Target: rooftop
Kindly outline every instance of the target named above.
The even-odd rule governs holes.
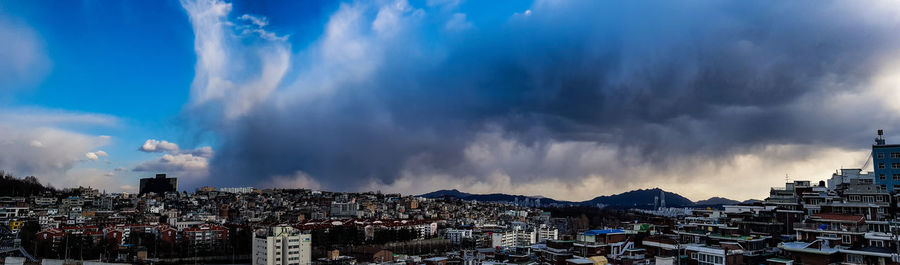
[[[605,234],[610,234],[625,233],[625,231],[620,229],[604,229],[602,230],[589,230],[584,232],[585,235],[589,235],[591,236]]]

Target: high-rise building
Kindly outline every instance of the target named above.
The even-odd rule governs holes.
[[[875,177],[874,175],[875,183],[877,184],[883,189],[894,192],[900,184],[900,145],[894,144],[885,144],[884,134],[882,130],[878,130],[877,135],[875,139],[875,143],[872,147],[872,158]]]
[[[167,192],[177,192],[177,178],[167,178],[165,174],[156,174],[155,178],[144,178],[140,179],[140,187],[139,194],[143,194],[151,192],[159,194],[163,194]]]
[[[298,230],[288,225],[280,225],[265,229],[255,230],[252,245],[253,256],[252,265],[307,265],[311,264],[311,235],[302,233]]]

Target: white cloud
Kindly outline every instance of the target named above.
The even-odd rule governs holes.
[[[249,14],[245,14],[241,16],[237,19],[249,21],[253,24],[259,27],[263,27],[267,25],[268,25],[268,19],[265,17],[258,16],[254,16]]]
[[[31,107],[29,108],[0,108],[0,123],[11,124],[15,124],[21,127],[43,127],[47,126],[54,127],[89,126],[111,127],[119,125],[119,119],[113,116],[102,114],[75,112],[62,110],[38,108]],[[108,138],[111,136],[100,135],[101,138]]]
[[[111,137],[94,136],[69,130],[58,128],[58,124],[53,124],[46,114],[39,114],[35,120],[40,120],[40,126],[34,126],[30,124],[15,124],[0,119],[0,150],[15,150],[15,152],[0,152],[0,169],[10,172],[18,176],[35,176],[43,182],[59,187],[89,186],[110,189],[115,189],[119,180],[106,175],[107,171],[94,168],[82,168],[77,165],[86,161],[95,161],[109,154],[97,148],[107,145]],[[82,114],[62,114],[68,116],[77,117]],[[26,116],[19,119],[27,120],[30,118]],[[69,125],[73,125],[72,121],[65,121]]]
[[[471,22],[467,21],[466,14],[462,13],[455,13],[452,17],[445,25],[445,29],[452,31],[459,31],[471,28],[472,26]]]
[[[267,18],[263,16],[256,16],[245,14],[237,18],[238,20],[250,22],[252,24],[246,25],[239,25],[235,28],[240,31],[244,35],[254,35],[266,40],[271,41],[284,41],[288,39],[289,35],[278,36],[276,33],[265,30],[264,27],[269,23]]]
[[[289,67],[290,55],[290,44],[283,41],[287,36],[278,36],[262,29],[259,25],[265,20],[251,15],[241,16],[253,24],[240,26],[236,29],[232,28],[233,23],[227,21],[227,16],[231,11],[231,4],[216,0],[182,0],[182,5],[189,15],[195,34],[195,49],[198,59],[195,68],[195,78],[192,84],[192,103],[196,108],[208,103],[218,102],[224,106],[224,114],[228,119],[240,117],[257,104],[263,101],[278,86]],[[247,44],[233,38],[247,37],[247,33],[258,33],[260,41]],[[240,37],[228,33],[234,30],[242,31]],[[256,64],[258,67],[249,67]]]
[[[108,155],[105,151],[99,150],[94,152],[89,152],[85,153],[85,157],[89,159],[89,160],[96,161],[101,157],[107,157]]]
[[[210,158],[215,154],[210,146],[204,146],[199,148],[191,150],[188,150],[182,153],[192,154],[191,155],[199,157]]]
[[[177,144],[169,142],[165,140],[148,139],[139,149],[140,151],[147,152],[167,152],[178,151],[179,147]]]
[[[49,127],[32,128],[11,124],[0,123],[0,150],[15,150],[15,152],[0,152],[0,168],[13,172],[19,175],[52,176],[62,175],[75,164],[83,159],[88,152],[106,144],[107,140],[75,132]],[[36,141],[40,143],[41,148],[35,148]]]
[[[166,154],[159,158],[154,160],[144,162],[135,167],[133,171],[165,172],[177,172],[192,176],[206,176],[208,169],[208,158],[197,156],[190,154]]]
[[[205,146],[189,150],[179,150],[177,144],[165,141],[159,141],[150,139],[141,148],[142,151],[153,152],[166,152],[162,156],[152,160],[143,162],[137,165],[133,170],[136,171],[161,172],[166,172],[183,176],[201,178],[208,175],[209,160],[215,154],[210,146]]]

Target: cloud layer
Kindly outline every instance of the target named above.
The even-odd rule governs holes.
[[[0,150],[6,150],[0,153],[0,168],[17,176],[36,176],[43,182],[59,187],[89,186],[114,189],[118,180],[101,169],[79,167],[79,165],[88,165],[108,156],[107,152],[97,149],[109,144],[110,136],[87,134],[71,128],[86,127],[107,127],[117,124],[117,118],[101,115],[29,108],[31,109],[0,109]]]
[[[160,152],[165,154],[157,158],[143,162],[134,167],[132,171],[158,173],[167,173],[177,177],[186,177],[189,183],[193,183],[207,176],[209,167],[208,159],[214,155],[212,148],[208,146],[201,147],[190,150],[181,150],[177,144],[163,140],[148,139],[138,150],[145,152]]]
[[[480,17],[465,13],[457,1],[429,1],[426,6],[414,6],[404,1],[344,3],[330,17],[317,41],[293,55],[288,34],[267,32],[268,19],[258,15],[231,15],[231,5],[216,0],[182,1],[193,25],[198,59],[188,115],[204,129],[220,135],[222,145],[208,167],[223,184],[295,183],[337,190],[382,189],[413,193],[448,187],[488,191],[516,190],[568,199],[584,199],[629,188],[674,186],[696,199],[719,192],[691,190],[706,182],[729,184],[749,176],[764,175],[754,186],[776,185],[785,173],[816,179],[841,166],[861,165],[864,157],[848,162],[848,154],[858,154],[871,141],[869,135],[878,127],[897,133],[898,109],[882,95],[899,93],[896,63],[900,7],[887,1],[861,5],[845,2],[702,2],[687,4],[662,1],[636,3],[536,1],[529,9]],[[766,192],[735,189],[737,197],[754,197]],[[769,172],[764,168],[746,168],[747,163],[794,172]],[[820,167],[818,161],[845,162]],[[176,161],[191,162],[174,156],[166,161]],[[551,190],[536,188],[544,185],[557,187]]]

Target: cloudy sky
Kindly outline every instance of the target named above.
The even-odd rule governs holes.
[[[696,200],[717,196],[741,199],[765,197],[769,187],[782,185],[784,178],[822,180],[838,169],[863,166],[876,129],[886,129],[889,142],[900,142],[900,5],[893,1],[749,1],[484,1],[456,0],[290,1],[38,1],[0,1],[0,165],[0,169],[22,176],[33,175],[55,187],[88,186],[109,190],[134,192],[139,178],[162,172],[179,178],[182,189],[210,186],[298,187],[343,191],[377,190],[413,194],[452,188],[475,193],[500,192],[583,200],[639,188],[661,187]]]

